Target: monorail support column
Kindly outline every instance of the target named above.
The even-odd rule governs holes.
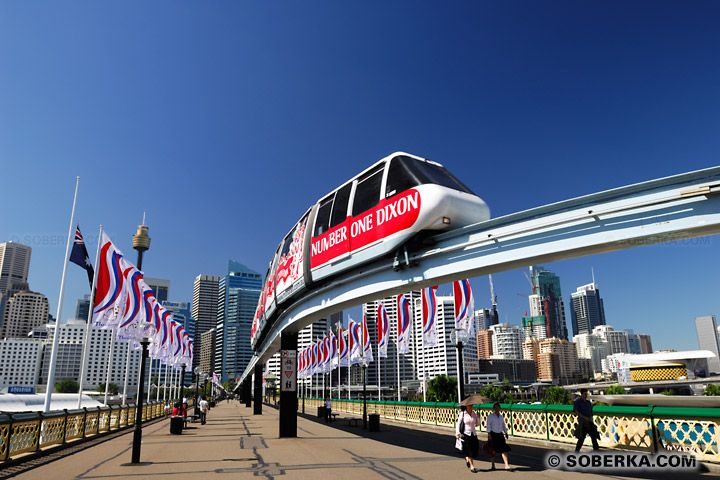
[[[263,397],[262,399],[263,364],[258,362],[254,368],[254,401],[253,406],[254,408],[253,413],[256,415],[262,415],[262,407]]]
[[[252,391],[251,376],[245,379],[242,387],[243,391],[243,399],[247,408],[252,407]]]
[[[281,333],[281,349],[280,388],[279,437],[297,437],[297,406],[298,402],[297,387],[297,341],[298,337],[297,333]]]

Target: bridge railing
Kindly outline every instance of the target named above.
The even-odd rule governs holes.
[[[56,411],[47,413],[34,412],[24,413],[0,414],[0,462],[5,462],[52,447],[78,441],[130,427],[135,423],[136,406],[131,404],[119,406],[104,406],[71,410]],[[143,421],[155,419],[164,415],[164,402],[151,401],[143,405]],[[192,398],[189,403],[189,407],[193,405]]]
[[[646,407],[622,406],[593,406],[593,419],[600,435],[599,444],[604,448],[652,452],[667,450],[690,453],[701,460],[720,463],[720,409],[710,408],[684,408],[656,407],[651,405]],[[572,411],[572,405],[524,404],[501,404],[509,435],[519,437],[574,444],[578,441],[574,434],[578,418]],[[445,427],[454,429],[458,416],[458,403],[420,402],[367,401],[367,412],[395,421]],[[332,411],[363,415],[363,400],[332,399]],[[481,421],[479,432],[485,432],[487,417],[492,412],[492,404],[476,405],[476,412]],[[323,405],[323,398],[305,398],[305,406],[311,408]]]

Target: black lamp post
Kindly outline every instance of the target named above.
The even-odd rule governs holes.
[[[362,360],[363,390],[363,428],[367,430],[367,362],[364,357]]]
[[[135,423],[133,439],[131,463],[135,464],[140,463],[140,458],[142,435],[142,418],[144,394],[145,367],[148,356],[149,335],[148,328],[152,325],[149,323],[141,324],[143,332],[143,336],[141,340],[142,350],[140,368],[140,372],[136,405]]]
[[[451,342],[456,343],[457,353],[458,386],[458,393],[459,397],[458,402],[459,404],[465,398],[464,387],[463,354],[462,356],[463,341],[467,340],[467,335],[464,329],[455,329],[450,335]]]
[[[199,382],[201,371],[200,367],[198,365],[194,370],[194,371],[196,378],[196,387],[195,400],[194,413],[195,415],[199,415],[200,411],[199,404],[199,396],[200,398],[199,389]]]

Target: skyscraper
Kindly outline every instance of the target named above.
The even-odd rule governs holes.
[[[720,343],[718,339],[716,320],[714,315],[709,316],[695,317],[695,323],[699,347],[702,350],[708,350],[716,355],[708,360],[708,365],[709,373],[720,373]]]
[[[83,299],[78,299],[76,304],[75,319],[80,320],[87,322],[89,314],[90,302],[90,295],[86,294]]]
[[[598,286],[594,283],[578,287],[576,292],[571,294],[571,315],[573,335],[587,333],[591,333],[596,326],[606,324],[603,301],[600,297]]]
[[[29,290],[28,281],[28,276],[31,253],[31,247],[13,242],[7,242],[5,243],[0,243],[0,327],[3,320],[4,307],[7,301],[16,291]]]
[[[4,314],[4,318],[0,330],[0,338],[23,338],[27,336],[33,328],[45,324],[48,320],[49,306],[47,298],[41,293],[26,291],[22,291],[17,293],[7,301]]]
[[[192,316],[195,320],[195,328],[193,362],[193,368],[199,364],[202,338],[203,334],[216,326],[217,322],[218,294],[218,285],[221,277],[212,275],[199,275],[195,278],[194,285],[192,308]]]
[[[492,343],[493,358],[499,358],[518,359],[522,358],[522,345],[524,338],[523,330],[519,326],[504,323],[491,326],[490,329],[493,333],[491,341]]]
[[[478,332],[482,330],[488,330],[491,326],[499,323],[498,318],[498,314],[497,310],[489,309],[485,308],[483,309],[475,310],[475,331]]]
[[[532,311],[530,316],[546,316],[549,328],[548,337],[554,337],[567,340],[568,336],[564,304],[562,297],[559,277],[541,266],[535,266],[530,268],[531,272],[533,295],[540,295],[540,300],[534,308],[531,301],[531,310],[538,310],[537,312]]]
[[[237,262],[230,260],[228,264],[228,273],[225,277],[221,277],[218,285],[217,308],[215,359],[215,371],[219,376],[222,382],[229,381],[234,382],[236,378],[240,377],[250,361],[253,353],[250,343],[250,332],[256,308],[262,290],[262,279],[260,274]]]

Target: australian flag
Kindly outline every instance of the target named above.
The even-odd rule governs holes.
[[[91,290],[93,281],[94,271],[89,258],[85,244],[78,225],[76,230],[74,242],[70,256],[70,261],[84,268],[87,272]]]

